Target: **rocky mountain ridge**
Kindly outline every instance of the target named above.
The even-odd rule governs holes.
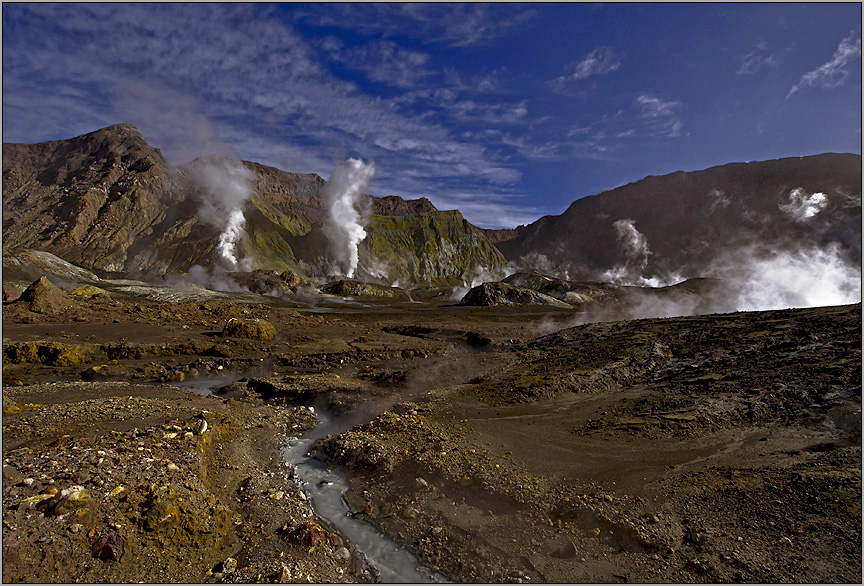
[[[428,199],[362,195],[355,204],[367,235],[357,245],[356,279],[405,286],[466,286],[484,275],[493,281],[505,275],[508,262],[523,271],[537,270],[569,281],[610,282],[620,285],[660,286],[700,277],[736,278],[727,267],[761,254],[816,254],[861,269],[861,156],[853,154],[825,154],[748,163],[733,163],[699,171],[648,177],[600,194],[578,199],[560,216],[546,216],[529,225],[506,230],[482,230],[468,223],[458,211],[439,211]],[[66,140],[27,145],[3,144],[3,250],[42,250],[107,278],[161,279],[199,269],[207,273],[242,270],[291,271],[307,279],[329,280],[342,274],[325,194],[326,182],[319,175],[292,173],[252,162],[205,157],[174,167],[130,124],[120,124]],[[223,263],[228,218],[235,209],[243,212],[242,226],[234,227],[231,244],[238,267]]]
[[[610,272],[629,277],[659,277],[661,281],[673,273],[685,278],[707,276],[712,266],[730,256],[737,260],[754,251],[799,251],[805,246],[823,249],[835,243],[843,260],[861,266],[861,202],[862,166],[860,154],[827,154],[743,163],[733,163],[693,172],[677,172],[662,176],[652,176],[605,192],[576,200],[560,215],[545,216],[530,224],[513,229],[485,232],[507,258],[569,279],[610,280]]]
[[[198,159],[177,167],[168,163],[159,150],[149,146],[134,125],[119,124],[74,138],[31,145],[3,144],[3,249],[31,249],[47,251],[71,263],[107,276],[151,279],[184,272],[197,265],[209,270],[219,267],[217,249],[229,211],[219,197],[238,197],[232,204],[242,210],[246,221],[236,241],[236,251],[245,262],[245,268],[281,271],[291,270],[310,278],[326,278],[332,273],[334,251],[327,230],[327,210],[321,195],[326,182],[319,175],[291,173],[251,162],[226,162],[215,159]],[[458,211],[439,212],[426,197],[408,201],[398,196],[376,197],[363,194],[357,207],[366,220],[367,236],[359,250],[358,275],[390,284],[395,281],[428,285],[462,285],[465,272],[501,267],[506,261],[477,228],[467,223]],[[224,166],[214,180],[201,182],[201,175]],[[247,188],[242,197],[229,192]]]

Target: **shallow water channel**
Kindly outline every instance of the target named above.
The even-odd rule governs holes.
[[[309,451],[315,441],[329,434],[338,434],[361,422],[357,417],[335,418],[319,407],[315,410],[319,422],[316,427],[302,436],[291,437],[281,451],[284,459],[294,470],[294,475],[300,487],[308,496],[317,515],[324,519],[365,558],[368,564],[377,574],[377,580],[382,583],[448,583],[447,577],[426,566],[404,547],[392,540],[366,521],[353,517],[343,496],[349,487],[347,475],[339,466],[313,458]],[[175,384],[188,391],[208,395],[215,389],[239,379],[245,375],[234,373],[227,373],[222,375]],[[366,419],[372,420],[373,414]]]
[[[343,497],[349,486],[348,478],[340,467],[313,458],[309,453],[312,444],[319,438],[348,429],[353,423],[331,418],[328,414],[318,411],[319,425],[303,436],[290,438],[287,446],[282,449],[284,459],[293,467],[300,486],[310,498],[315,512],[330,523],[339,534],[353,545],[356,550],[364,555],[368,563],[378,574],[378,581],[382,583],[447,583],[446,577],[425,566],[406,548],[393,541],[367,522],[353,517]]]

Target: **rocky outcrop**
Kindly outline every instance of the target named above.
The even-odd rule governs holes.
[[[247,319],[229,318],[224,326],[221,335],[224,337],[231,337],[265,341],[274,339],[275,334],[275,328],[272,323],[261,319]]]
[[[623,287],[609,283],[575,282],[548,276],[537,272],[529,273],[516,273],[505,278],[502,282],[518,287],[530,289],[542,294],[558,299],[572,305],[578,305],[587,303],[608,302],[618,301],[627,289],[635,289],[631,287]]]
[[[391,195],[379,198],[370,196],[366,196],[367,201],[373,214],[387,216],[409,216],[424,213],[438,212],[437,208],[426,198],[422,197],[417,199],[406,200],[398,196]]]
[[[25,290],[17,300],[18,303],[25,304],[29,310],[36,313],[53,314],[59,313],[73,306],[74,302],[70,297],[50,281],[46,277],[42,276]]]
[[[400,289],[354,280],[340,280],[324,285],[320,289],[323,293],[345,297],[371,297],[392,298],[397,297],[406,298]]]
[[[472,288],[460,301],[460,305],[475,306],[500,306],[523,305],[536,305],[567,309],[572,309],[571,305],[547,295],[528,289],[518,287],[502,282],[490,282]]]
[[[208,269],[221,265],[217,245],[223,227],[202,212],[211,196],[198,180],[208,165],[220,164],[218,159],[198,159],[174,168],[129,124],[120,124],[74,138],[31,145],[5,143],[3,147],[3,251],[13,248],[43,251],[104,277],[160,278],[172,272],[184,273],[197,264]],[[360,247],[358,277],[385,283],[456,285],[462,273],[481,267],[496,269],[505,261],[479,230],[455,212],[439,212],[426,197],[408,200],[392,195],[380,199],[367,194],[358,206],[366,221],[367,238]],[[295,273],[302,278],[328,277],[337,261],[325,226],[327,214],[320,198],[325,182],[319,175],[290,173],[252,162],[239,162],[251,172],[250,193],[240,200],[246,222],[235,247],[244,269]]]

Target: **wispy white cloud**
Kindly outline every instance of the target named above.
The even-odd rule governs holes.
[[[572,88],[574,83],[592,76],[608,74],[620,68],[620,57],[608,47],[602,46],[596,48],[581,59],[570,63],[566,68],[567,73],[549,82],[550,87],[557,91],[566,92]]]
[[[843,39],[830,60],[813,70],[804,74],[800,80],[793,86],[787,95],[787,99],[803,88],[816,86],[826,88],[831,88],[844,85],[849,76],[848,65],[856,58],[861,56],[861,37],[853,33]]]
[[[521,171],[481,144],[468,141],[441,123],[458,118],[467,124],[505,124],[522,120],[528,109],[523,99],[510,104],[460,99],[459,92],[437,94],[433,87],[425,98],[429,109],[438,108],[438,118],[418,116],[414,105],[365,94],[353,83],[335,76],[320,60],[321,51],[338,47],[338,38],[313,45],[279,18],[270,18],[270,7],[257,5],[149,5],[18,5],[19,20],[44,33],[24,51],[4,53],[4,88],[16,88],[4,101],[4,138],[14,140],[16,135],[45,140],[39,133],[49,120],[52,138],[78,135],[115,122],[137,123],[146,139],[177,164],[210,152],[229,154],[294,171],[327,174],[335,163],[351,155],[376,160],[381,180],[387,180],[396,194],[412,197],[411,189],[425,184],[425,191],[443,192],[455,183],[504,189],[521,179]],[[370,42],[347,56],[356,57],[369,78],[393,85],[422,87],[425,78],[436,74],[428,67],[428,53],[405,50],[392,41]],[[443,102],[458,107],[448,114],[440,109]],[[478,79],[475,89],[491,87]]]
[[[646,121],[646,128],[655,135],[674,137],[681,136],[682,122],[678,116],[678,112],[682,106],[681,102],[664,100],[658,97],[647,94],[637,96],[636,103],[640,110],[640,117]]]
[[[375,35],[387,38],[398,36],[420,39],[426,43],[437,43],[453,47],[484,46],[518,30],[536,18],[540,11],[521,4],[495,5],[476,3],[404,3],[392,4],[338,4],[340,10],[324,9],[322,5],[307,6],[296,15],[307,22],[320,26],[333,26],[357,31],[365,35]]]
[[[764,41],[760,41],[754,49],[749,53],[740,57],[741,63],[735,75],[752,75],[756,73],[764,67],[768,67],[776,69],[781,65],[782,59],[778,54],[771,52],[768,44]]]
[[[331,53],[332,58],[341,62],[348,68],[365,72],[369,80],[396,87],[405,88],[415,88],[437,73],[425,67],[430,59],[429,54],[421,51],[403,49],[393,41],[387,40],[380,40],[345,50],[338,50]]]

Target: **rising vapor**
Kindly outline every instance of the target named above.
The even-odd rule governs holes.
[[[246,221],[242,207],[251,196],[256,175],[239,160],[220,157],[212,157],[200,161],[192,172],[193,178],[205,194],[198,212],[201,220],[221,229],[217,249],[220,259],[228,270],[237,270],[242,262],[237,259],[237,244]]]
[[[791,191],[789,195],[789,202],[778,206],[780,210],[787,214],[795,221],[801,223],[813,217],[823,210],[828,203],[826,194],[819,192],[808,195],[802,188],[796,188]]]
[[[646,237],[636,229],[634,220],[629,218],[616,220],[613,224],[616,231],[620,251],[624,258],[624,262],[607,270],[600,276],[600,280],[621,285],[648,287],[662,287],[682,280],[679,276],[647,277],[643,274],[649,263],[649,258],[652,254]]]
[[[326,232],[335,249],[336,263],[331,269],[331,276],[342,275],[353,278],[358,262],[358,245],[367,236],[361,221],[361,216],[356,207],[356,203],[373,178],[376,171],[374,163],[365,164],[362,160],[350,158],[334,169],[323,190],[323,194],[329,214]]]

